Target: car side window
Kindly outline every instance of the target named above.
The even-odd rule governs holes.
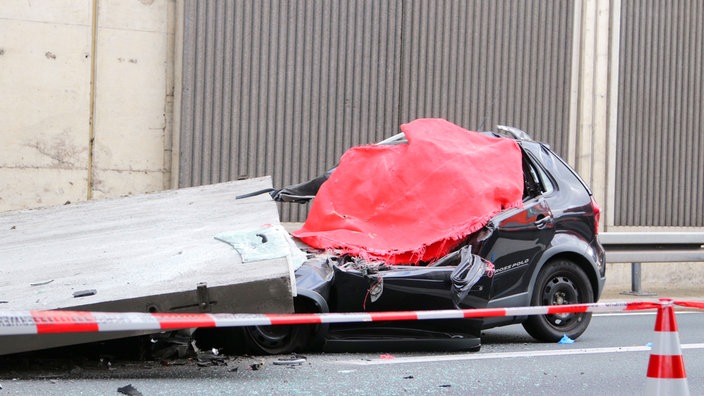
[[[534,167],[534,171],[535,170],[540,181],[540,184],[542,187],[543,194],[547,194],[551,193],[554,189],[554,186],[551,180],[543,170],[541,167]]]
[[[523,199],[525,200],[536,197],[542,194],[548,194],[554,190],[554,186],[550,179],[540,167],[534,166],[524,152],[523,159],[524,187]]]

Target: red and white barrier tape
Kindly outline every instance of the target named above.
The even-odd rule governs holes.
[[[69,311],[0,311],[0,336],[5,335],[93,332],[134,331],[160,331],[187,328],[259,326],[268,325],[319,324],[413,320],[454,319],[555,314],[570,313],[596,312],[600,313],[655,309],[661,305],[656,302],[611,302],[609,303],[575,304],[570,305],[474,309],[382,312],[274,314],[216,314],[194,313],[133,313]],[[699,308],[704,308],[704,303],[674,301],[678,305]]]

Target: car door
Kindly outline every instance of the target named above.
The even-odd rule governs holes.
[[[484,239],[478,253],[493,263],[495,268],[490,295],[493,300],[505,298],[526,292],[529,284],[531,275],[536,265],[555,233],[555,221],[546,197],[552,190],[552,184],[540,168],[538,168],[524,152],[523,157],[524,179],[524,198],[523,207],[505,211],[493,218],[486,227],[488,236]]]

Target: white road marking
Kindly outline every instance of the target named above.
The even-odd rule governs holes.
[[[449,361],[476,360],[510,358],[533,357],[556,356],[588,354],[611,353],[651,351],[649,346],[627,346],[624,347],[584,348],[574,349],[552,350],[520,351],[521,352],[505,352],[483,353],[478,352],[453,355],[447,355],[407,357],[398,357],[391,359],[351,360],[338,361],[335,363],[364,366],[369,365],[390,365],[395,364],[418,363]],[[696,343],[694,344],[682,344],[680,349],[704,349],[704,343]]]
[[[619,316],[637,316],[644,315],[653,316],[657,314],[656,310],[652,311],[628,312],[601,313],[595,313],[591,315],[594,317],[598,317]],[[704,312],[696,311],[675,311],[676,315],[695,314],[701,314]]]

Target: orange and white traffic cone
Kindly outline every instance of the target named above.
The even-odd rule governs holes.
[[[668,299],[660,299],[655,326],[655,339],[652,345],[647,374],[646,395],[689,395],[684,364],[672,300]]]

